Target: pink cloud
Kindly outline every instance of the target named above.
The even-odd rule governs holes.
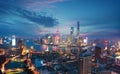
[[[34,9],[32,10],[37,9],[50,8],[55,8],[57,6],[54,6],[54,4],[59,2],[63,2],[65,0],[27,0],[23,2],[25,7],[29,9]]]

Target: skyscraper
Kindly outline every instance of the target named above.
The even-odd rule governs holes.
[[[79,68],[79,74],[91,74],[91,69],[92,65],[91,60],[91,56],[86,56],[88,57],[81,57],[79,60],[79,64],[78,62],[79,66],[78,64]]]
[[[118,47],[120,50],[120,41],[118,41]]]
[[[70,35],[73,35],[74,31],[74,27],[71,27],[70,31]]]
[[[12,37],[12,46],[16,46],[16,38],[14,34]]]
[[[0,40],[0,44],[3,44],[3,41],[1,37]]]
[[[81,35],[80,34],[80,25],[78,20],[77,25],[77,36]]]

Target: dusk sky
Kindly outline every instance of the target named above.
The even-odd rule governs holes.
[[[40,34],[47,33],[55,33],[57,29],[58,29],[61,34],[69,34],[70,28],[70,27],[74,27],[74,33],[76,33],[77,20],[78,21],[80,22],[80,31],[82,35],[85,34],[91,37],[102,37],[116,38],[120,38],[120,0],[0,0],[0,36],[5,35],[14,35],[12,34],[19,36],[39,36]]]

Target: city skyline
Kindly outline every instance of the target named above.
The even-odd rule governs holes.
[[[76,28],[75,31],[75,35],[76,33],[77,25],[77,21],[81,22],[80,23],[80,32],[82,35],[85,34],[89,36],[90,37],[97,38],[120,38],[120,25],[119,27],[120,21],[119,22],[120,16],[120,4],[119,6],[120,1],[118,0],[0,0],[0,34],[3,35],[9,35],[28,36],[40,36],[40,34],[47,33],[55,33],[58,29],[61,34],[70,34],[70,28],[72,27]]]

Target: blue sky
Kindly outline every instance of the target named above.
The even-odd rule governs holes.
[[[37,36],[44,33],[55,33],[58,28],[61,34],[69,34],[70,28],[70,27],[74,27],[76,33],[76,29],[77,21],[81,22],[80,23],[80,31],[82,35],[85,34],[86,34],[91,37],[103,37],[108,38],[106,37],[116,38],[120,38],[120,0],[0,0],[0,35],[10,35],[14,34],[20,36]]]

